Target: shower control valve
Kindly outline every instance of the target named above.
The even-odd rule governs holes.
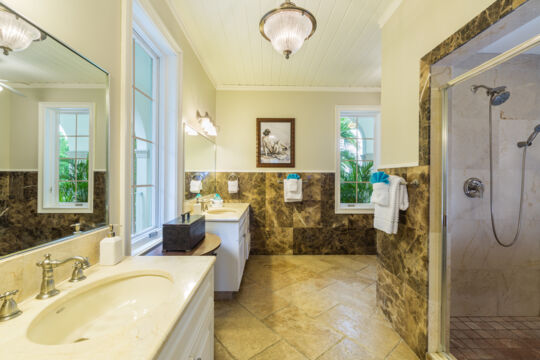
[[[470,198],[483,198],[484,186],[481,180],[475,177],[467,179],[464,183],[464,187],[463,187],[465,195]]]

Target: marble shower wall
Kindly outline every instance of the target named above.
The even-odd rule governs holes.
[[[61,238],[72,235],[74,230],[71,224],[82,223],[82,231],[106,224],[106,172],[94,172],[94,197],[93,202],[94,212],[90,214],[65,214],[37,213],[38,172],[20,172],[0,172],[0,256],[23,250]]]
[[[387,234],[381,231],[377,231],[378,276],[377,287],[377,303],[398,333],[417,354],[420,358],[424,358],[427,348],[428,283],[428,244],[429,222],[429,165],[409,168],[381,169],[387,173],[403,177],[408,183],[418,179],[419,186],[408,185],[408,192],[410,205],[408,210],[400,212],[398,233],[394,235]]]
[[[350,215],[334,213],[334,173],[299,173],[302,178],[309,181],[303,185],[303,201],[298,203],[284,203],[283,185],[277,182],[285,177],[287,173],[267,172],[254,173],[250,172],[235,173],[239,176],[239,194],[229,194],[227,188],[227,180],[230,173],[217,172],[217,191],[226,202],[250,202],[250,218],[252,249],[250,253],[267,255],[284,254],[375,254],[375,232],[372,227],[373,221],[372,215]]]
[[[516,142],[526,140],[533,128],[540,123],[540,55],[523,54],[452,88],[449,129],[448,212],[448,239],[450,246],[451,285],[450,300],[452,316],[537,316],[540,312],[540,227],[540,194],[537,190],[540,186],[540,143],[538,139],[527,150],[527,160],[522,221],[520,236],[514,246],[505,249],[497,244],[492,233],[489,206],[489,189],[493,185],[494,194],[493,203],[496,228],[501,241],[508,243],[513,239],[516,231],[520,197],[522,149],[517,148]],[[503,104],[493,108],[494,184],[489,183],[489,151],[488,98],[482,90],[473,95],[469,89],[472,84],[484,84],[488,86],[506,86],[512,96]],[[485,186],[484,197],[471,199],[463,194],[463,182],[470,177],[480,178]]]

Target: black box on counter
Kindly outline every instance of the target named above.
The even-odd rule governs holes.
[[[163,225],[163,251],[190,251],[200,243],[205,238],[205,219],[204,215],[196,215],[188,216],[184,215],[168,222]]]

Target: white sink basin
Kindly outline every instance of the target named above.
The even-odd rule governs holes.
[[[27,333],[28,339],[36,343],[46,345],[55,345],[82,342],[105,334],[140,318],[159,305],[166,296],[172,289],[173,283],[169,274],[156,272],[157,273],[137,273],[125,274],[119,277],[106,278],[100,281],[82,287],[53,303],[42,311],[30,324]]]
[[[233,215],[237,214],[237,210],[230,208],[222,207],[224,208],[209,208],[206,212],[208,213],[206,214],[223,215]]]

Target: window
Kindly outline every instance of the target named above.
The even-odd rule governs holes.
[[[335,213],[369,213],[373,211],[373,207],[370,201],[372,190],[372,186],[369,181],[371,174],[376,170],[378,141],[378,124],[381,111],[376,107],[337,107],[336,112],[336,146],[337,150],[336,171],[336,196]]]
[[[38,212],[92,213],[93,209],[93,157],[92,153],[93,147],[94,104],[84,103],[47,103],[41,102],[39,106],[40,133],[39,138],[41,153],[39,164],[39,199]]]
[[[158,80],[159,58],[152,46],[136,33],[134,33],[133,44],[133,105],[132,142],[133,146],[132,163],[132,240],[134,245],[150,241],[159,235],[160,215],[158,198],[159,192],[159,174],[158,170],[159,158],[159,118],[158,113],[159,103]]]

